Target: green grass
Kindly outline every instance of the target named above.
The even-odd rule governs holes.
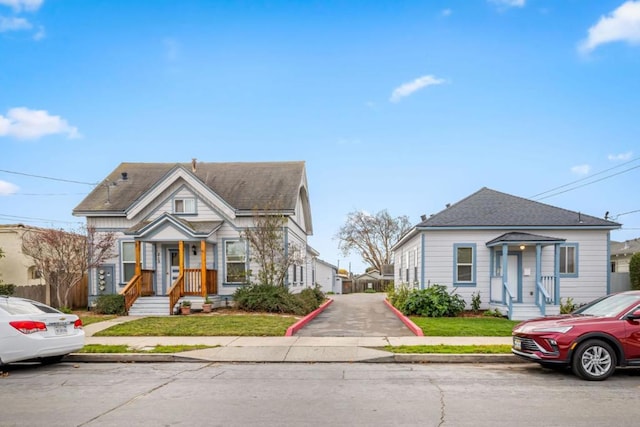
[[[95,334],[94,336],[233,336],[284,336],[287,328],[295,323],[298,319],[292,316],[260,315],[252,315],[192,316],[148,317],[116,325]]]
[[[518,321],[512,321],[504,318],[490,317],[453,317],[431,318],[411,316],[410,318],[417,326],[421,328],[425,336],[511,336],[512,330],[515,325],[519,323]]]
[[[394,353],[411,354],[511,354],[511,346],[507,345],[416,345],[414,346],[387,346],[383,349]]]
[[[82,315],[78,314],[82,322],[83,326],[85,326],[89,325],[93,323],[110,320],[117,317],[118,316],[112,315]]]
[[[213,348],[216,346],[198,345],[176,345],[172,346],[158,345],[151,349],[138,349],[132,348],[126,345],[112,345],[90,344],[91,345],[86,345],[77,353],[92,353],[90,354],[99,353],[103,354],[106,353],[160,353],[164,354],[171,353],[175,353],[208,348]]]

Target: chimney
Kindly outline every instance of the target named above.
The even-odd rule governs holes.
[[[422,214],[420,218],[421,218],[421,222],[422,220],[423,222],[427,220],[427,216],[424,214]]]
[[[192,158],[192,172],[195,173],[197,169],[197,160],[196,158]]]

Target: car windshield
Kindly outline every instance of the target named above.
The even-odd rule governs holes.
[[[19,314],[26,315],[31,314],[54,313],[60,313],[59,311],[53,308],[37,302],[23,299],[11,298],[6,301],[6,304],[2,304],[0,307],[10,314],[14,315]]]
[[[573,312],[573,314],[597,316],[608,317],[612,317],[617,315],[623,310],[633,304],[640,303],[640,295],[630,294],[615,294],[596,301]]]

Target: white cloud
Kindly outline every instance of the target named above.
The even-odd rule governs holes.
[[[399,102],[402,98],[410,95],[417,91],[429,86],[434,85],[439,85],[445,83],[445,80],[437,78],[432,75],[425,75],[407,83],[405,83],[400,86],[393,91],[389,101],[393,102]]]
[[[32,28],[32,25],[26,19],[13,17],[9,18],[4,17],[0,16],[0,32],[17,31],[24,30],[28,30]]]
[[[489,2],[497,5],[501,7],[524,7],[526,2],[526,0],[489,0]]]
[[[631,151],[629,152],[617,154],[611,154],[608,156],[608,160],[613,161],[624,161],[629,160],[632,158],[633,154]]]
[[[41,40],[41,39],[45,38],[46,34],[45,30],[43,26],[41,26],[37,29],[39,30],[34,34],[33,39],[37,41]]]
[[[579,44],[578,49],[583,53],[588,53],[603,44],[620,41],[627,42],[631,44],[640,44],[640,1],[630,1],[624,3],[607,16],[602,16],[598,22],[589,29],[587,38]]]
[[[11,7],[14,11],[19,12],[24,10],[25,11],[32,12],[38,10],[42,4],[44,0],[0,0],[0,5]]]
[[[1,180],[0,181],[0,196],[7,196],[16,193],[19,189],[19,187],[11,183]]]
[[[60,134],[66,134],[68,138],[76,138],[81,136],[76,127],[70,126],[67,121],[58,116],[53,116],[44,110],[32,110],[22,107],[10,109],[5,117],[0,114],[0,137],[5,136],[13,137],[19,139],[36,139],[47,135]]]
[[[451,15],[453,13],[452,9],[446,8],[448,9],[443,9],[441,12],[441,16],[447,17]]]
[[[590,171],[591,167],[587,164],[583,164],[585,165],[578,165],[571,168],[571,172],[578,175],[587,175]]]

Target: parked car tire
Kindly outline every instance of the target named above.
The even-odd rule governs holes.
[[[602,340],[596,339],[590,339],[580,344],[577,348],[573,356],[572,363],[572,371],[578,376],[586,380],[593,381],[599,381],[604,380],[614,373],[617,361],[615,352],[611,346]]]
[[[46,357],[42,358],[41,363],[46,365],[58,363],[66,356],[64,355],[59,355],[61,356],[56,356]]]

